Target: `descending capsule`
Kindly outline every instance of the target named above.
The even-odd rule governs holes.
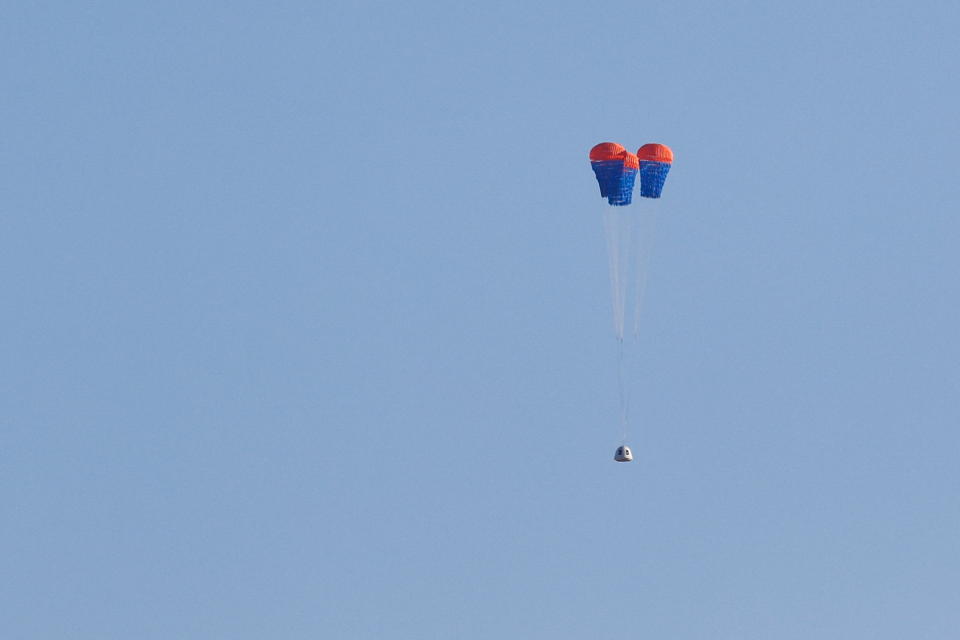
[[[642,146],[637,153],[641,184],[641,196],[648,198],[660,198],[664,183],[673,161],[673,154],[671,149],[666,145],[654,143],[649,143]]]
[[[609,142],[604,142],[593,147],[590,152],[590,161],[599,185],[601,196],[607,199],[610,205],[618,206],[629,205],[632,201],[632,196],[635,182],[639,167],[638,157],[629,152],[620,144]]]

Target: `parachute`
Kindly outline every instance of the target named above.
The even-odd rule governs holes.
[[[673,161],[673,154],[671,149],[665,145],[653,143],[649,143],[642,146],[637,153],[641,178],[641,196],[648,198],[660,198],[664,183]]]
[[[668,146],[653,143],[643,145],[634,156],[618,143],[604,142],[593,147],[588,155],[602,196],[609,206],[602,207],[607,244],[611,287],[614,333],[617,341],[618,359],[617,379],[623,441],[620,447],[626,447],[630,423],[628,390],[624,382],[625,339],[630,337],[625,329],[628,308],[633,307],[633,336],[639,337],[640,315],[646,282],[647,266],[652,247],[656,207],[635,205],[631,207],[636,178],[640,177],[640,196],[657,200],[661,196],[667,174],[672,166],[673,155]],[[618,454],[615,458],[618,462],[629,462],[633,457]]]
[[[590,152],[590,161],[599,185],[601,197],[607,198],[610,205],[617,206],[629,205],[632,201],[632,195],[639,166],[638,157],[628,152],[620,144],[607,142],[596,145]]]

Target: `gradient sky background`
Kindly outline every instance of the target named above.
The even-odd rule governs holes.
[[[954,638],[960,625],[960,272],[958,202],[960,7],[956,2],[812,2],[408,2],[23,2],[7,5],[0,27],[0,206],[0,543],[0,636],[7,638],[156,639],[611,638]],[[666,187],[647,297],[642,365],[635,369],[635,464],[617,465],[615,361],[599,200],[586,151],[606,140],[669,143],[678,157]]]

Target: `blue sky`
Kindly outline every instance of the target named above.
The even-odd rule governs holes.
[[[697,3],[16,3],[0,25],[3,142],[0,146],[0,460],[1,636],[13,638],[551,638],[862,638],[951,638],[960,624],[960,398],[956,164],[960,9],[952,2],[812,3]],[[586,151],[601,140],[668,143],[676,154],[658,225],[633,388],[635,464],[611,461],[618,439],[615,368],[600,206]]]

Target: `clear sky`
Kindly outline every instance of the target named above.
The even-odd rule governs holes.
[[[567,639],[623,637],[672,639],[954,639],[960,624],[960,272],[958,202],[960,7],[956,2],[755,2],[14,2],[0,20],[0,301],[0,637],[22,639]],[[586,152],[601,140],[668,143],[677,155],[663,199],[647,295],[640,362],[631,376],[636,416],[633,465],[611,461],[618,438],[615,363],[600,204]]]

